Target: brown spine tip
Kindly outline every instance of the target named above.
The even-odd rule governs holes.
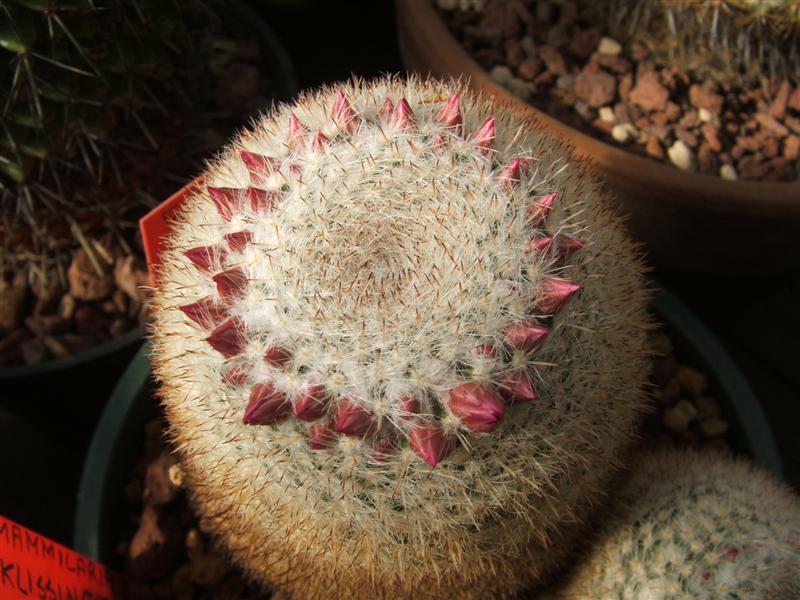
[[[248,283],[247,277],[241,268],[236,267],[216,274],[212,278],[216,285],[220,298],[226,303],[231,303],[243,295]]]
[[[291,414],[291,404],[284,393],[279,390],[271,383],[259,383],[253,387],[250,393],[249,400],[242,419],[245,424],[262,425],[274,425],[285,421]]]
[[[463,120],[460,109],[460,95],[456,91],[448,100],[436,116],[436,121],[445,127],[455,127],[460,126]]]
[[[541,197],[533,201],[526,209],[526,214],[529,225],[536,228],[541,226],[548,215],[551,212],[553,204],[557,198],[557,192],[555,192]]]
[[[206,329],[213,327],[227,316],[227,309],[217,304],[209,297],[205,297],[193,303],[178,307],[186,316]]]
[[[219,352],[226,358],[231,358],[241,353],[246,343],[244,323],[239,319],[235,317],[231,317],[215,328],[205,340],[214,349]]]

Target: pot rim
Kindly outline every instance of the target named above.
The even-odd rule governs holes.
[[[396,0],[401,53],[407,63],[403,39],[404,35],[415,36],[430,48],[432,56],[451,56],[461,67],[459,75],[466,77],[473,88],[524,111],[548,131],[574,147],[577,155],[588,159],[605,174],[610,173],[621,179],[629,179],[629,174],[634,172],[637,180],[651,180],[667,182],[679,198],[682,190],[701,191],[706,203],[745,209],[789,208],[800,214],[800,181],[786,182],[730,181],[711,175],[685,171],[660,162],[637,155],[581,132],[558,120],[519,98],[492,80],[487,71],[474,60],[451,33],[429,0]],[[413,34],[409,25],[413,23]]]

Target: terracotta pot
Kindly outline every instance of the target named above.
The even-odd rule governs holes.
[[[554,119],[518,98],[491,79],[486,71],[472,59],[451,33],[428,0],[396,0],[396,6],[400,51],[407,69],[424,75],[468,77],[470,87],[518,108],[537,120],[548,132],[573,146],[577,154],[590,157],[604,176],[617,197],[621,210],[629,216],[628,226],[632,234],[643,243],[652,263],[659,266],[690,270],[725,272],[783,271],[800,267],[800,182],[788,183],[730,182],[717,177],[684,171],[631,153],[584,134]]]

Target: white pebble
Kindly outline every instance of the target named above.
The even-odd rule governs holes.
[[[622,47],[620,43],[613,39],[608,37],[602,37],[598,45],[597,49],[598,53],[608,55],[613,55],[615,56],[620,54]]]
[[[619,143],[626,143],[634,136],[638,135],[638,130],[630,124],[618,124],[613,127],[611,133],[612,137]]]
[[[601,121],[612,123],[615,122],[615,117],[614,112],[612,108],[607,106],[599,108],[599,117]]]
[[[694,156],[692,151],[685,143],[678,139],[673,145],[668,148],[667,152],[671,162],[677,167],[682,170],[692,170],[694,166]]]
[[[731,165],[724,164],[720,168],[720,177],[725,180],[734,181],[738,179],[738,175],[736,169]]]
[[[714,119],[714,115],[708,109],[704,108],[700,108],[698,111],[698,117],[700,121],[705,123],[708,122],[712,122]]]
[[[490,77],[495,81],[503,85],[509,83],[513,78],[513,74],[509,67],[502,65],[497,65],[491,69],[490,73]]]

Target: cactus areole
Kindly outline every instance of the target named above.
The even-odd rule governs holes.
[[[646,293],[639,257],[609,210],[603,189],[568,151],[517,114],[465,91],[458,83],[387,79],[369,83],[358,81],[302,96],[294,105],[278,107],[244,132],[207,168],[204,187],[191,197],[175,224],[158,278],[154,362],[172,432],[189,474],[197,508],[238,563],[253,577],[301,598],[439,597],[454,588],[463,597],[505,596],[536,581],[556,563],[579,522],[604,485],[629,437],[642,402],[641,387],[646,375]]]

